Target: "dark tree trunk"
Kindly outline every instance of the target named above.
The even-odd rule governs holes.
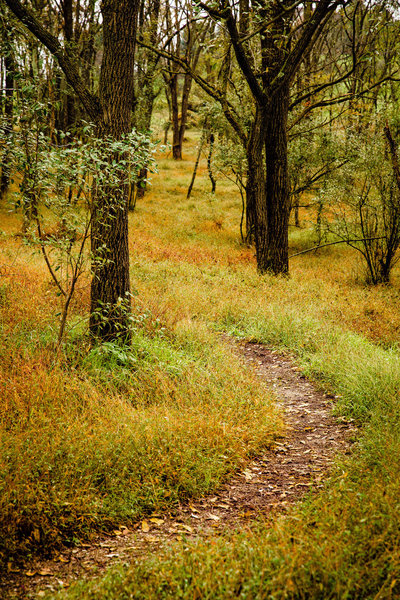
[[[254,240],[256,245],[257,264],[259,264],[259,257],[264,255],[268,246],[267,225],[265,210],[265,174],[263,160],[263,153],[265,138],[265,126],[264,122],[265,116],[264,112],[257,106],[247,146],[247,159],[248,165],[246,187],[246,242],[251,244]]]
[[[186,131],[188,112],[189,99],[192,83],[192,76],[185,72],[182,92],[181,111],[181,116],[179,126],[179,134],[178,139],[179,151],[178,149],[179,158],[182,159],[182,150],[185,132]]]
[[[9,144],[12,133],[14,87],[14,83],[15,65],[11,50],[8,44],[6,44],[6,53],[4,57],[5,79],[6,88],[4,98],[4,125],[2,133],[3,135],[4,147],[1,162],[0,200],[6,196],[9,186],[10,179],[9,150]]]
[[[267,108],[262,109],[257,107],[253,125],[249,138],[247,149],[248,172],[246,190],[246,209],[247,241],[253,234],[256,248],[257,267],[261,273],[284,274],[288,273],[288,229],[290,205],[287,151],[287,121],[289,101],[289,86],[283,86],[279,93],[275,94]]]
[[[126,337],[129,330],[130,290],[128,236],[128,197],[129,187],[127,182],[116,189],[103,188],[96,190],[93,200],[91,246],[94,259],[91,289],[91,309],[90,328],[93,335],[102,339],[113,339],[122,335]],[[134,91],[134,55],[136,24],[138,8],[137,3],[130,0],[103,0],[102,8],[103,20],[104,54],[101,72],[99,93],[102,113],[97,132],[100,138],[110,137],[117,138],[130,131]]]
[[[182,148],[179,142],[180,130],[179,108],[178,99],[178,73],[172,73],[169,81],[169,85],[171,102],[171,110],[172,132],[173,136],[172,147],[172,152],[174,160],[178,160],[182,159]]]
[[[274,274],[287,274],[289,269],[288,256],[288,232],[290,208],[290,202],[287,151],[287,121],[289,106],[289,85],[284,85],[274,96],[269,106],[266,127],[265,154],[266,186],[265,196],[268,239],[268,246],[258,255],[258,267],[261,272],[270,272]]]

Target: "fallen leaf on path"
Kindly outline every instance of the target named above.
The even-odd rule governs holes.
[[[246,479],[248,481],[252,480],[254,475],[253,474],[252,472],[246,469],[243,473],[243,475]]]
[[[32,577],[36,575],[38,573],[35,571],[29,571],[25,572],[25,575],[29,577]]]
[[[158,526],[162,525],[164,523],[164,519],[158,518],[150,518],[149,521],[154,524]]]
[[[56,557],[54,560],[57,562],[69,563],[70,562],[69,559],[66,558],[60,555],[61,556]]]
[[[142,531],[146,533],[150,531],[150,527],[147,521],[143,520],[141,526]]]

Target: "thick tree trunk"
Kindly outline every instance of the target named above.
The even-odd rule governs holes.
[[[253,231],[256,250],[257,267],[260,273],[284,274],[288,273],[288,229],[290,206],[287,154],[287,121],[289,98],[288,85],[278,93],[271,100],[267,108],[257,107],[256,113],[247,148],[248,172],[246,190],[246,209],[247,231],[248,237]]]
[[[102,339],[127,338],[129,329],[130,292],[128,237],[128,195],[129,187],[126,181],[117,189],[108,189],[104,187],[95,191],[93,198],[91,244],[93,259],[93,275],[91,287],[91,307],[90,328],[93,335]],[[104,54],[101,72],[99,93],[102,112],[97,133],[100,138],[110,137],[117,138],[131,130],[131,114],[134,97],[134,55],[136,24],[138,8],[137,3],[130,0],[103,0],[102,8],[103,20]]]
[[[289,86],[285,85],[274,96],[271,101],[267,113],[266,125],[265,158],[266,184],[265,191],[265,206],[267,222],[268,242],[267,247],[263,246],[261,252],[257,252],[257,265],[260,272],[270,272],[274,274],[287,274],[289,270],[288,251],[288,234],[290,207],[289,185],[287,151],[287,121],[289,106]]]

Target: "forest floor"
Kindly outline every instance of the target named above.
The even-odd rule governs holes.
[[[334,396],[325,393],[304,376],[289,357],[258,343],[235,343],[226,337],[226,342],[235,346],[237,352],[250,369],[254,369],[266,387],[273,389],[284,414],[287,427],[286,436],[269,451],[253,459],[246,467],[211,496],[193,500],[168,514],[155,514],[133,525],[115,530],[113,535],[96,537],[92,542],[62,552],[52,559],[28,562],[16,572],[10,572],[0,584],[0,597],[5,598],[26,598],[41,597],[69,585],[79,579],[99,576],[109,565],[121,562],[127,564],[132,558],[146,556],[175,539],[217,536],[227,529],[244,528],[256,517],[262,517],[268,521],[273,515],[287,511],[291,505],[309,493],[317,492],[324,486],[324,479],[336,454],[350,452],[357,430],[352,420],[335,417],[332,412],[335,402]]]

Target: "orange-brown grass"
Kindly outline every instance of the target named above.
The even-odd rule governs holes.
[[[345,246],[337,245],[290,259],[290,281],[276,281],[267,277],[263,279],[255,276],[255,263],[254,250],[241,244],[239,232],[241,201],[237,190],[232,183],[221,177],[214,197],[207,191],[210,187],[206,170],[199,170],[191,198],[186,200],[186,189],[170,194],[176,180],[190,182],[192,162],[187,160],[175,162],[160,157],[160,175],[154,174],[149,192],[138,204],[136,213],[131,216],[131,254],[134,267],[134,281],[141,293],[157,311],[167,297],[161,291],[165,286],[165,277],[157,277],[157,271],[164,273],[171,267],[169,286],[175,292],[182,284],[183,272],[188,264],[205,269],[214,265],[221,268],[220,277],[215,277],[215,287],[208,281],[201,296],[205,301],[202,312],[217,314],[215,306],[226,307],[226,300],[232,295],[229,288],[236,273],[240,291],[239,310],[256,305],[260,309],[268,312],[271,302],[282,303],[317,315],[367,336],[374,341],[386,344],[397,343],[400,329],[400,270],[395,266],[392,278],[393,286],[367,286],[363,284],[363,267],[357,252]],[[313,216],[303,208],[301,214],[304,229],[290,228],[290,254],[314,246],[313,233],[308,224]],[[184,313],[198,313],[200,307],[199,290],[194,290],[195,300],[191,301],[190,287],[202,287],[199,274],[189,269],[183,285],[187,288]],[[184,154],[194,159],[193,144],[197,139],[192,132]],[[151,268],[152,274],[150,279],[144,275],[145,285],[140,287],[141,267],[146,272]],[[245,280],[251,280],[250,305],[246,287]],[[168,180],[162,171],[164,163],[168,163]],[[176,270],[180,271],[175,283],[173,274]]]
[[[134,521],[153,511],[162,511],[191,496],[210,492],[251,455],[258,452],[282,432],[282,424],[271,398],[252,375],[245,372],[235,357],[205,325],[182,320],[171,330],[163,328],[150,313],[144,299],[139,297],[135,304],[136,322],[131,349],[110,345],[92,349],[85,337],[73,330],[67,334],[65,346],[58,352],[54,351],[61,302],[40,255],[13,235],[20,227],[15,215],[11,215],[6,234],[1,237],[0,335],[0,562],[10,565],[22,555],[34,551],[49,553],[62,544],[71,544],[95,531]],[[84,281],[73,307],[72,322],[88,307],[88,282]]]
[[[237,335],[285,348],[296,355],[304,370],[336,394],[341,415],[356,419],[362,426],[352,456],[343,458],[333,470],[323,489],[286,515],[255,523],[244,530],[203,541],[183,542],[147,558],[139,557],[130,568],[120,567],[91,584],[83,583],[60,596],[72,600],[116,600],[166,598],[226,600],[232,598],[317,600],[355,598],[395,599],[400,597],[400,505],[398,501],[400,485],[400,434],[399,417],[400,359],[397,344],[400,322],[399,299],[399,268],[394,269],[393,286],[367,287],[359,283],[361,277],[354,252],[345,247],[335,246],[291,259],[291,278],[258,277],[250,250],[242,247],[239,240],[240,201],[232,186],[218,183],[216,197],[211,199],[207,192],[208,183],[204,176],[196,180],[195,192],[188,203],[184,197],[167,193],[168,182],[162,177],[155,177],[151,193],[141,202],[131,220],[133,242],[132,273],[141,301],[162,317],[172,331],[212,326]],[[305,229],[299,232],[292,228],[291,245],[297,251],[314,245],[312,231]],[[169,179],[191,179],[188,161],[168,166]],[[208,223],[221,220],[224,227],[210,227]]]

